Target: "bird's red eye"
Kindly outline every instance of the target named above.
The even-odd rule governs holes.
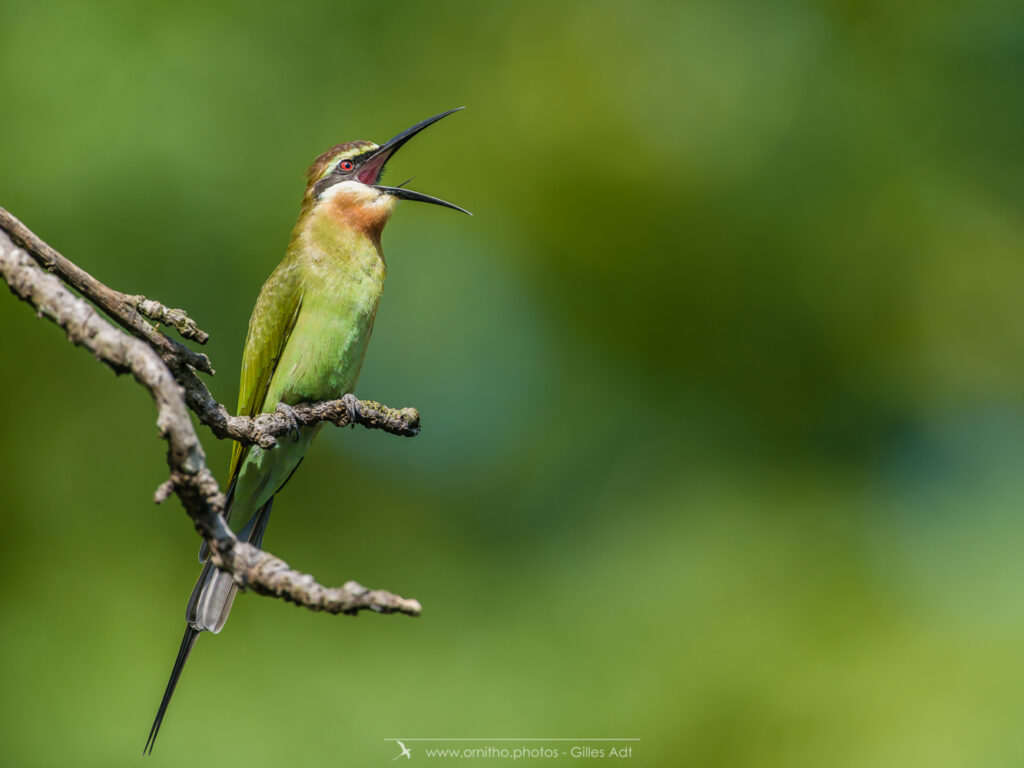
[[[343,171],[348,172],[353,170],[354,164],[351,160],[345,159],[340,162],[338,167]]]

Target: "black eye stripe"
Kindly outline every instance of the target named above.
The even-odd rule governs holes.
[[[347,158],[343,159],[336,164],[333,170],[315,184],[313,190],[315,195],[318,197],[328,188],[355,171],[357,158]],[[347,169],[342,167],[346,162],[352,164]]]

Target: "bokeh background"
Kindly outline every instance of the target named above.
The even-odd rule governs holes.
[[[0,4],[0,204],[109,285],[184,307],[212,334],[213,393],[233,406],[246,321],[260,284],[283,253],[312,157],[338,140],[384,139],[430,114],[469,105],[403,149],[388,177],[469,207],[476,217],[405,203],[384,234],[389,281],[357,394],[423,411],[424,433],[413,441],[361,430],[326,430],[275,508],[267,547],[329,584],[352,578],[422,600],[424,617],[324,617],[256,596],[240,598],[225,633],[197,644],[149,765],[377,765],[393,760],[392,737],[640,737],[630,764],[716,766],[1002,766],[1023,762],[1024,670],[1024,105],[1024,6],[1014,2],[832,2],[704,0],[693,2],[34,2],[3,0]],[[149,500],[166,472],[151,401],[133,381],[115,377],[15,299],[0,297],[3,350],[0,515],[0,742],[9,765],[135,766],[179,642],[184,604],[197,572],[195,534],[176,500],[158,509]],[[229,445],[206,439],[211,465],[224,477]]]

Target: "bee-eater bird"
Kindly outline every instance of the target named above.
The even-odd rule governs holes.
[[[301,209],[284,258],[263,285],[250,318],[241,371],[238,412],[249,417],[300,403],[337,399],[353,391],[366,351],[387,270],[381,248],[381,233],[399,199],[422,201],[469,213],[448,202],[400,186],[392,187],[378,184],[387,161],[413,136],[461,107],[424,120],[381,145],[363,140],[336,145],[319,156],[309,170]],[[232,451],[225,517],[246,521],[237,537],[260,547],[275,495],[298,467],[321,425],[311,426],[297,426],[291,436],[280,438],[272,449],[235,444]],[[232,575],[218,570],[209,560],[209,549],[204,543],[199,552],[204,566],[186,607],[187,627],[143,754],[151,750],[191,648],[202,631],[221,632],[237,592]]]

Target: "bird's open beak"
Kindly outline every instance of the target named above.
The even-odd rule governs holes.
[[[445,117],[464,108],[460,107],[439,114],[422,121],[402,132],[383,144],[364,159],[358,174],[359,181],[373,187],[383,193],[402,199],[426,202],[458,210],[471,215],[470,212],[458,206],[440,199],[402,187],[392,187],[377,184],[387,162],[395,153],[402,146],[414,136],[426,128]]]

